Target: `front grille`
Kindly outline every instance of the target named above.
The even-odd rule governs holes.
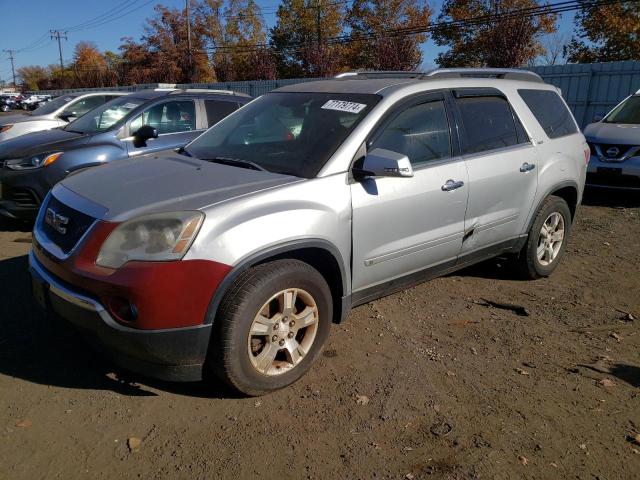
[[[9,195],[9,199],[16,203],[17,206],[25,208],[36,208],[39,206],[40,202],[38,198],[34,192],[28,189],[24,188],[15,188],[10,190]]]
[[[629,175],[598,173],[587,173],[586,183],[590,185],[595,185],[609,187],[636,188],[640,189],[640,177]]]
[[[610,144],[598,144],[601,152],[604,157],[610,159],[618,159],[626,155],[629,151],[635,145]]]
[[[58,246],[64,254],[69,254],[94,222],[94,218],[76,210],[60,202],[51,194],[46,204],[43,208],[45,209],[39,221],[41,222],[38,228],[45,234],[47,238]],[[57,230],[51,225],[45,221],[47,210],[51,210],[55,214],[62,216],[67,220],[62,226],[66,232],[63,233]]]

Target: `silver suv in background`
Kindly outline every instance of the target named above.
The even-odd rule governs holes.
[[[0,142],[33,132],[51,129],[67,125],[68,123],[110,100],[130,92],[104,92],[74,93],[63,95],[46,103],[29,113],[17,114],[0,117]]]
[[[589,149],[558,90],[533,73],[511,70],[442,70],[422,73],[362,73],[284,87],[256,99],[230,115],[181,150],[161,152],[125,160],[66,178],[44,199],[35,227],[30,263],[34,295],[41,305],[65,318],[99,342],[121,366],[156,377],[174,380],[199,380],[207,369],[243,393],[256,396],[288,385],[300,378],[319,356],[333,322],[341,322],[352,307],[492,257],[509,253],[527,279],[551,275],[561,259],[583,191]]]
[[[593,187],[632,190],[640,189],[640,90],[633,95],[626,98],[602,119],[587,126],[583,132],[590,146],[591,156],[587,176],[587,185]]]

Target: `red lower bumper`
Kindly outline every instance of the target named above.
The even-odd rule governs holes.
[[[145,262],[133,261],[116,270],[100,267],[95,262],[101,245],[117,224],[105,222],[99,222],[81,247],[79,251],[66,260],[61,262],[52,258],[38,245],[34,244],[35,255],[45,268],[62,280],[99,300],[108,309],[127,300],[138,311],[135,320],[126,321],[119,317],[116,311],[111,311],[112,316],[128,326],[143,329],[168,329],[199,325],[204,322],[210,300],[222,280],[232,268],[228,265],[206,260],[192,260],[161,262]]]

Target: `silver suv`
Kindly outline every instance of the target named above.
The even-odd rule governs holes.
[[[625,99],[603,118],[585,127],[584,133],[591,149],[591,160],[589,164],[587,176],[587,185],[591,187],[627,190],[640,190],[640,91],[630,96]]]
[[[559,264],[584,187],[589,148],[558,91],[530,72],[503,70],[438,70],[426,73],[362,73],[281,88],[248,103],[179,151],[156,153],[122,161],[69,177],[56,186],[44,201],[35,226],[30,264],[34,294],[41,305],[65,318],[96,340],[122,367],[169,380],[198,380],[209,370],[243,393],[256,396],[288,385],[300,378],[316,360],[334,322],[341,322],[352,307],[497,255],[510,254],[527,278],[547,277]]]

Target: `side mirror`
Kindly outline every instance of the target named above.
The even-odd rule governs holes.
[[[70,122],[76,119],[77,117],[77,113],[72,111],[63,111],[58,117],[65,121]]]
[[[413,177],[413,170],[409,159],[406,155],[380,148],[376,148],[370,152],[362,159],[356,162],[352,170],[355,178],[358,180],[368,177]]]
[[[158,138],[158,133],[157,129],[149,125],[142,125],[137,131],[132,134],[134,146],[137,148],[146,147],[146,141],[150,139]]]
[[[604,119],[604,114],[598,113],[599,114],[595,114],[593,118],[593,122],[599,122]]]

